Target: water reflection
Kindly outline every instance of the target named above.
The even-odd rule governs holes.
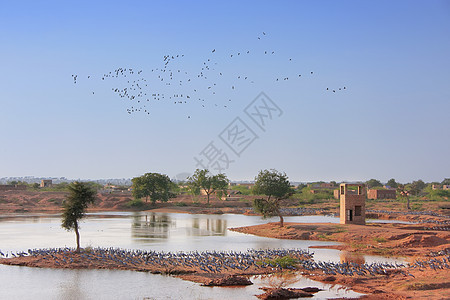
[[[59,294],[58,299],[86,299],[87,295],[84,294],[82,280],[82,275],[79,270],[72,270],[74,271],[67,274],[69,280],[61,282],[58,289]]]
[[[176,221],[171,219],[167,214],[157,214],[153,213],[144,215],[136,213],[136,214],[132,216],[131,231],[131,235],[136,241],[141,242],[148,242],[154,239],[168,239],[169,237],[170,229],[176,227]]]
[[[205,215],[191,215],[187,218],[175,218],[172,214],[160,213],[153,213],[136,213],[132,216],[131,229],[131,235],[134,241],[141,243],[155,242],[155,239],[169,239],[172,233],[175,237],[185,236],[189,237],[214,236],[226,236],[228,224],[226,219]]]
[[[198,217],[193,217],[191,221],[191,227],[186,227],[186,234],[189,236],[208,236],[212,235],[225,236],[227,229],[227,219],[215,219],[207,216],[202,218]]]
[[[185,281],[174,277],[158,275],[142,272],[111,270],[83,270],[32,268],[0,265],[0,282],[7,282],[0,290],[0,299],[23,299],[27,300],[52,299],[140,299],[230,299],[237,300],[256,299],[255,295],[263,293],[259,287],[270,286],[269,276],[253,276],[249,279],[255,284],[238,288],[216,287],[205,287],[189,281]],[[332,285],[314,281],[301,276],[297,276],[289,281],[289,287],[298,288],[313,286],[324,290],[315,294],[311,299],[350,298],[355,298],[362,295],[339,285]]]
[[[352,263],[363,264],[366,262],[365,257],[364,255],[358,253],[346,251],[341,251],[340,254],[340,263]]]

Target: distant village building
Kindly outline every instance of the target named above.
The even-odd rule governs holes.
[[[396,190],[394,189],[369,189],[367,193],[367,198],[370,199],[396,199]]]
[[[52,180],[41,180],[40,188],[41,186],[41,188],[52,187]]]
[[[25,185],[0,185],[0,191],[17,190],[26,190],[27,186]]]
[[[450,185],[442,185],[442,186],[439,184],[433,184],[432,186],[432,190],[448,190],[450,189]]]
[[[317,194],[325,191],[329,191],[333,189],[335,189],[336,185],[333,183],[311,183],[306,185],[310,188],[310,193],[315,194]]]
[[[333,189],[337,186],[333,183],[310,183],[306,185],[312,189]]]
[[[335,189],[333,192],[334,196],[334,198],[339,200],[340,198],[340,190],[339,189]]]
[[[255,183],[245,183],[233,182],[229,182],[229,187],[233,187],[238,186],[247,187],[249,189],[253,188],[254,184]]]
[[[340,185],[339,193],[340,199],[340,224],[352,224],[365,225],[365,209],[366,191],[365,184],[354,184],[344,183]]]
[[[237,186],[241,186],[245,187],[249,189],[253,188],[255,184],[253,183],[238,183]]]
[[[438,190],[442,189],[441,185],[439,184],[432,184],[432,190]]]
[[[104,194],[107,193],[111,194],[112,193],[118,193],[123,192],[126,190],[130,191],[132,190],[130,186],[130,188],[126,188],[120,187],[109,183],[104,185],[102,190],[100,190],[100,193]]]

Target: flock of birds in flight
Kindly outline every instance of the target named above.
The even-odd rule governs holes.
[[[245,85],[253,85],[256,79],[252,79],[249,74],[232,74],[229,69],[220,70],[220,64],[227,63],[231,60],[244,59],[255,54],[266,56],[274,56],[277,52],[270,50],[248,50],[232,53],[224,59],[217,54],[221,51],[212,48],[210,55],[202,64],[196,72],[184,70],[181,64],[185,56],[184,54],[167,55],[163,56],[162,65],[158,68],[151,69],[153,80],[149,80],[143,75],[144,71],[131,68],[118,68],[112,71],[105,73],[98,77],[89,75],[85,76],[88,80],[99,79],[103,81],[113,80],[120,85],[110,89],[121,98],[127,99],[134,102],[127,110],[128,115],[139,112],[151,115],[150,106],[153,101],[164,101],[178,105],[190,104],[197,102],[203,108],[208,106],[226,109],[237,95],[236,92]],[[298,80],[306,76],[313,76],[314,72],[310,71],[302,74],[279,76],[274,76],[273,81],[275,83]],[[347,90],[346,86],[337,88],[326,88],[327,92],[335,93]],[[73,73],[72,78],[75,85],[78,81],[78,75]],[[267,33],[263,32],[257,39],[260,40],[267,37]],[[288,58],[287,63],[293,63],[293,58]],[[217,103],[216,99],[221,99],[221,103]],[[243,61],[237,61],[241,66]],[[219,97],[215,98],[219,94],[223,94]],[[95,91],[91,91],[94,96]],[[189,114],[187,118],[192,118]]]

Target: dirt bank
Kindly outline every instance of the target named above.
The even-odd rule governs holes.
[[[180,195],[166,203],[159,203],[144,202],[143,206],[135,207],[129,205],[133,198],[131,192],[125,191],[126,192],[103,193],[97,194],[97,198],[94,204],[88,208],[88,212],[109,211],[123,211],[150,210],[172,212],[197,213],[208,214],[235,213],[243,214],[250,208],[252,200],[255,196],[243,196],[244,200],[236,199],[221,201],[215,198],[211,199],[210,204],[206,203],[206,196],[200,196],[195,199],[188,195]],[[25,213],[38,212],[57,213],[62,211],[62,204],[69,193],[62,191],[39,191],[25,190],[23,191],[0,191],[0,213],[6,214],[11,213]]]
[[[330,246],[328,247],[343,250],[340,261],[348,261],[346,255],[358,253],[384,255],[404,256],[412,263],[415,259],[422,260],[431,260],[427,255],[431,252],[437,252],[450,247],[450,233],[438,231],[424,230],[423,226],[404,224],[370,224],[366,226],[356,225],[327,224],[321,223],[315,224],[287,223],[284,227],[280,227],[278,223],[267,224],[230,229],[238,232],[268,237],[285,239],[320,240],[342,242],[340,246]],[[356,291],[369,294],[365,299],[417,299],[450,299],[450,284],[449,269],[413,268],[407,268],[408,276],[398,270],[394,270],[384,275],[367,276],[323,275],[320,271],[312,273],[305,270],[305,275],[315,280],[331,283],[341,284]],[[361,255],[358,263],[364,263],[364,259]]]
[[[36,250],[26,253],[11,254],[9,258],[0,258],[0,264],[44,268],[87,269],[106,269],[139,271],[157,274],[165,274],[200,283],[207,286],[244,285],[252,284],[248,279],[241,276],[268,274],[277,272],[277,269],[266,265],[256,264],[255,255],[259,255],[261,260],[278,258],[280,254],[267,253],[263,255],[256,253],[217,253],[203,252],[187,253],[143,252],[130,251],[121,249],[97,248],[93,249],[84,249],[78,252],[68,249],[52,249]],[[310,259],[301,252],[294,256],[298,259]]]

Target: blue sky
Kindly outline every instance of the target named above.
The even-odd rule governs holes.
[[[0,126],[2,130],[0,153],[0,176],[45,176],[90,179],[135,177],[147,172],[161,172],[173,177],[182,172],[192,173],[198,166],[194,157],[200,159],[214,145],[216,159],[207,167],[226,173],[231,180],[252,180],[261,169],[273,168],[286,172],[292,181],[394,179],[403,182],[415,180],[438,181],[450,176],[450,140],[448,133],[450,126],[450,1],[206,1],[75,1],[11,1],[3,4],[0,13]],[[264,131],[245,113],[245,108],[262,102],[252,102],[262,91],[281,110],[265,118]],[[230,133],[236,118],[248,127],[233,127],[242,134],[232,142]],[[116,77],[104,77],[120,68],[125,71]],[[113,90],[129,89],[125,98]],[[231,148],[241,144],[238,156]],[[248,141],[251,131],[256,139]],[[159,101],[151,95],[161,94]],[[224,154],[230,163],[224,164]]]

